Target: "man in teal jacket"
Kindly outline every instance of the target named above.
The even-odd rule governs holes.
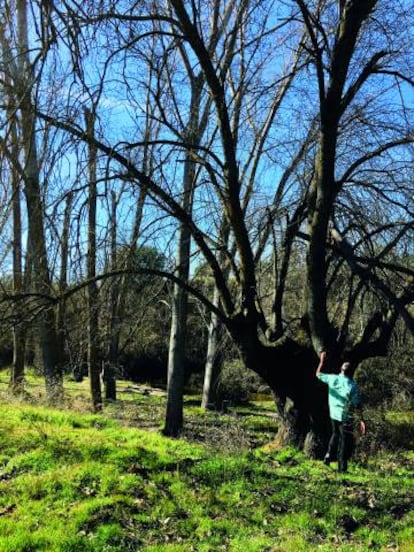
[[[326,357],[326,352],[321,350],[320,357],[320,361],[316,373],[316,377],[329,386],[329,410],[332,426],[332,433],[324,460],[325,464],[329,465],[330,461],[336,457],[338,460],[338,470],[341,472],[347,472],[348,460],[352,452],[354,435],[354,412],[357,410],[360,416],[359,428],[362,434],[365,432],[365,425],[362,419],[362,413],[360,395],[358,387],[351,377],[349,372],[350,368],[350,362],[344,362],[341,367],[339,374],[326,374],[322,373]]]

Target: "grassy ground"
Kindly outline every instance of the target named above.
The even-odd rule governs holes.
[[[51,409],[42,404],[42,385],[31,377],[26,401],[11,400],[5,392],[7,377],[3,372],[0,376],[0,552],[41,551],[91,551],[202,552],[223,551],[236,552],[367,551],[372,550],[409,552],[414,550],[414,508],[413,452],[394,450],[352,465],[349,474],[342,475],[318,462],[309,460],[293,450],[275,451],[269,445],[276,429],[271,404],[257,404],[222,415],[203,413],[194,397],[188,397],[186,403],[186,431],[180,440],[167,439],[160,434],[164,404],[163,392],[126,383],[121,384],[118,403],[107,405],[102,415],[87,413],[86,384],[67,383],[68,403],[67,408]]]

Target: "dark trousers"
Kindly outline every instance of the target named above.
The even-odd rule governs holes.
[[[352,422],[342,422],[331,419],[332,427],[332,433],[328,447],[327,455],[331,460],[337,458],[339,471],[346,472],[348,465],[348,461],[352,454],[354,442]]]

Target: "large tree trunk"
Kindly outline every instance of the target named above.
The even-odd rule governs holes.
[[[290,445],[305,451],[312,457],[322,457],[329,438],[330,428],[326,387],[315,376],[318,358],[311,346],[301,345],[290,339],[283,339],[273,345],[264,345],[255,335],[255,329],[240,321],[236,321],[229,329],[240,350],[242,360],[247,368],[252,370],[262,377],[272,390],[274,397],[279,418],[278,425],[278,432],[275,440],[278,447]]]
[[[27,175],[25,188],[29,225],[29,232],[31,245],[34,289],[40,296],[49,296],[51,287],[47,263],[47,257],[43,225],[43,211],[40,196],[39,184],[37,176],[31,178]],[[54,403],[60,399],[63,393],[63,383],[61,370],[57,358],[57,343],[54,306],[49,305],[47,298],[38,317],[37,326],[42,369],[44,374],[47,398],[50,403]],[[28,175],[32,170],[27,162],[26,169]]]
[[[278,446],[293,446],[304,451],[311,457],[320,458],[325,454],[330,432],[330,425],[328,411],[328,401],[325,387],[318,381],[314,374],[316,356],[307,352],[292,358],[286,358],[284,354],[280,357],[275,350],[275,357],[286,366],[288,371],[282,383],[278,377],[269,377],[265,379],[273,391],[277,410],[279,416],[278,431],[275,439]]]

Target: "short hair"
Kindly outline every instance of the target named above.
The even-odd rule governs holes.
[[[341,367],[341,370],[344,372],[349,372],[351,367],[351,366],[350,362],[344,362]]]

